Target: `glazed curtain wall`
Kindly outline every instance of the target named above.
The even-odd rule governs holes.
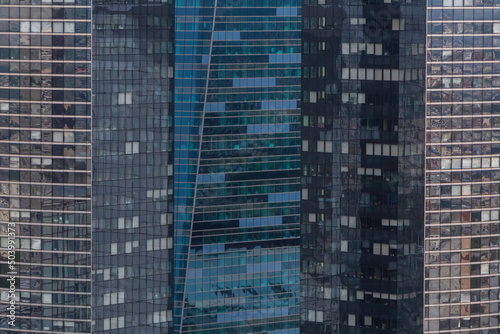
[[[175,333],[215,333],[235,331],[249,333],[298,333],[299,295],[299,185],[300,105],[300,3],[296,1],[243,1],[208,0],[204,1],[176,1],[175,125],[175,240]]]

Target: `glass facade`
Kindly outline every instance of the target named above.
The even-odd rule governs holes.
[[[158,334],[169,333],[168,329],[173,323],[172,269],[173,239],[173,153],[172,149],[173,103],[172,99],[173,75],[173,4],[166,1],[117,1],[93,1],[93,94],[93,320],[93,333],[139,333]]]
[[[302,97],[301,166],[302,170],[301,231],[301,333],[417,333],[422,331],[423,289],[423,210],[424,126],[425,4],[423,0],[411,1],[372,0],[343,2],[319,0],[304,0],[302,12]]]
[[[300,2],[279,0],[272,1],[180,0],[176,2],[175,121],[174,199],[175,249],[174,333],[298,333],[299,297],[299,209],[300,187],[299,181],[300,111]]]
[[[7,314],[10,296],[9,242],[15,246],[16,329],[11,328],[6,318],[0,319],[0,333],[204,333],[334,334],[499,333],[500,171],[500,0],[427,0],[351,0],[242,0],[95,0],[91,8],[90,0],[0,0],[0,314]]]
[[[91,323],[91,274],[91,149],[90,0],[1,0],[0,5],[0,218],[1,225],[0,252],[0,314],[0,333],[52,333],[56,332],[89,333]],[[7,279],[14,270],[16,295],[15,328],[8,324],[9,283]],[[15,230],[15,269],[8,267],[8,227]]]
[[[499,239],[500,141],[500,62],[500,10],[498,1],[446,0],[433,0],[428,3],[427,52],[427,137],[426,205],[425,310],[425,333],[500,333],[499,316],[499,269],[500,243]]]

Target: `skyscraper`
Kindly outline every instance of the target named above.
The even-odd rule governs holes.
[[[299,319],[299,227],[300,51],[300,3],[296,1],[251,1],[197,0],[176,2],[175,120],[174,201],[175,206],[174,273],[175,284],[174,333],[298,333]]]
[[[93,333],[143,333],[158,334],[169,333],[168,328],[172,326],[173,222],[173,153],[172,148],[173,130],[173,4],[163,1],[140,1],[133,3],[126,1],[93,1],[94,34],[93,39],[93,222]]]
[[[315,0],[304,2],[302,10],[303,22],[302,45],[302,156],[301,247],[301,333],[417,333],[422,331],[423,281],[422,277],[423,223],[424,114],[425,6],[423,1],[354,1],[347,3]]]
[[[58,332],[89,333],[91,322],[91,145],[90,1],[82,0],[6,0],[0,4],[0,109],[0,220],[2,224],[0,285],[1,291],[1,331],[25,333],[51,333]],[[15,266],[7,266],[9,240],[15,240]],[[15,325],[7,324],[7,305],[15,300]],[[16,299],[11,298],[7,279],[14,275]],[[14,236],[7,238],[8,226],[14,229]]]
[[[0,0],[0,288],[0,333],[270,333],[274,334],[373,333],[499,333],[499,266],[500,98],[500,0],[403,0],[357,0],[346,2],[327,0],[177,0],[118,0],[93,2],[91,43],[91,3],[85,0]],[[15,305],[15,329],[4,316],[13,301]],[[93,77],[91,110],[91,59]]]
[[[425,274],[426,284],[425,333],[496,333],[500,332],[499,319],[499,232],[500,140],[499,126],[500,98],[500,48],[500,12],[496,1],[446,0],[429,2],[427,46],[427,114],[426,231],[426,261]]]

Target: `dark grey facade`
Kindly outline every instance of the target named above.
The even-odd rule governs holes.
[[[173,226],[172,221],[173,171],[171,151],[172,126],[173,26],[173,7],[168,2],[146,1],[131,3],[124,1],[95,1],[93,5],[93,61],[94,65],[93,98],[93,319],[93,333],[149,333],[153,334],[168,333],[168,327],[172,325],[172,248]]]
[[[424,333],[499,333],[499,270],[500,230],[499,226],[500,188],[500,89],[500,12],[498,1],[443,0],[429,2],[427,42],[427,139],[426,202],[425,311]]]
[[[425,1],[399,2],[373,0],[344,3],[320,0],[302,2],[302,134],[301,271],[301,332],[310,334],[323,333],[417,333],[422,331],[423,289],[423,215],[424,121]]]
[[[499,333],[500,165],[500,15],[499,0],[359,0],[344,2],[329,0],[249,0],[105,1],[67,0],[0,0],[0,333],[204,333],[335,334],[438,333]],[[12,300],[16,304],[14,326],[4,317]]]
[[[80,0],[53,1],[21,0],[5,0],[0,2],[0,237],[0,333],[52,333],[56,332],[89,333],[91,324],[91,104],[90,1]],[[14,301],[14,309],[12,313],[7,307]],[[6,280],[14,276],[14,285]],[[14,320],[6,314],[15,316]]]

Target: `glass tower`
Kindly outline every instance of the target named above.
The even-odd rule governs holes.
[[[176,0],[95,0],[92,9],[89,0],[0,0],[0,333],[92,333],[100,334],[263,333],[274,334],[499,333],[500,175],[500,0],[428,0],[365,0]],[[5,315],[12,300],[16,303],[14,328]],[[93,27],[91,60],[91,8]]]
[[[301,159],[302,177],[301,224],[301,334],[330,333],[417,333],[422,331],[423,289],[423,214],[424,124],[425,2],[421,0],[412,1],[370,0],[343,2],[327,0],[304,0],[302,11],[302,104]]]
[[[427,140],[426,201],[425,314],[424,333],[500,333],[499,316],[499,260],[500,156],[500,62],[500,2],[491,0],[431,0],[429,4],[427,30]]]
[[[295,0],[256,1],[198,0],[176,0],[175,120],[174,201],[174,247],[175,253],[174,333],[298,333],[299,297],[299,208],[300,188],[299,177],[300,151],[300,3]]]
[[[91,153],[90,6],[90,0],[1,0],[0,5],[0,220],[1,227],[0,252],[0,314],[0,333],[52,333],[56,332],[89,333],[91,324]],[[15,275],[15,326],[7,323],[7,304],[12,301],[9,294],[10,287],[6,279]],[[14,229],[15,261],[14,269],[7,266],[8,228]]]
[[[93,333],[132,333],[165,334],[173,324],[172,267],[171,262],[173,251],[173,157],[172,149],[173,103],[172,97],[173,77],[173,5],[166,1],[116,1],[93,1],[93,64],[93,241]]]

